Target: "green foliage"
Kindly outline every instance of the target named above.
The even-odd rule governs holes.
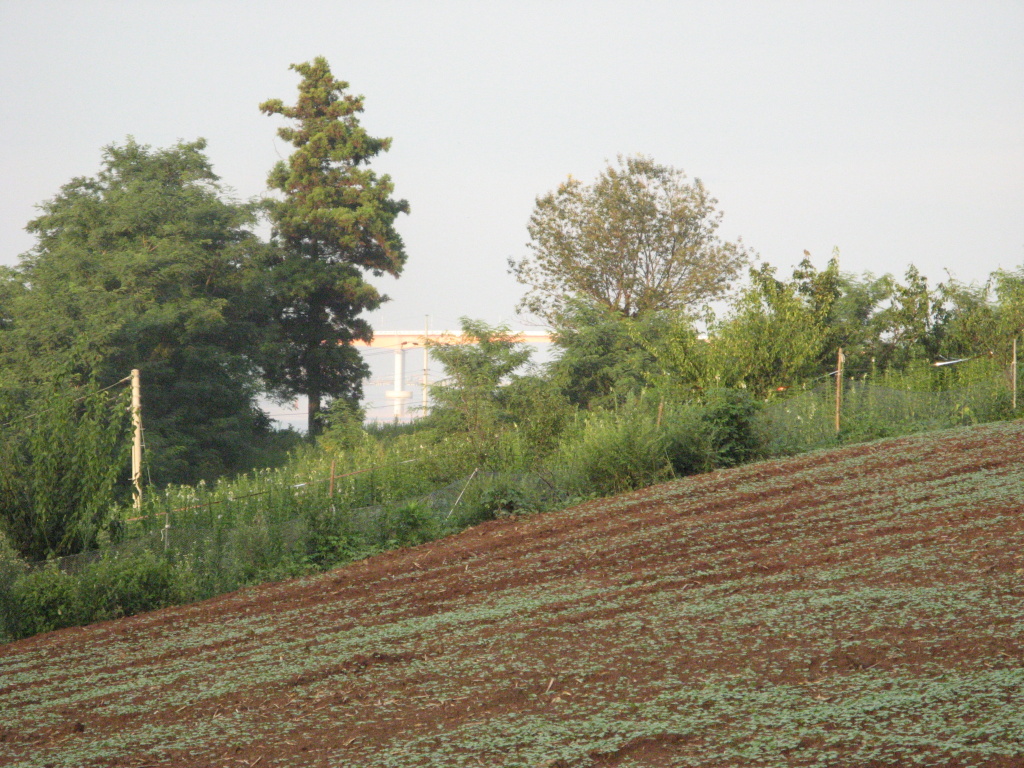
[[[939,336],[939,354],[952,359],[988,354],[1005,365],[1011,361],[1013,340],[1024,330],[1024,270],[1011,271],[996,271],[984,285],[967,285],[951,280],[937,287],[935,323]]]
[[[746,387],[757,397],[763,398],[773,389],[790,386],[817,373],[827,337],[822,318],[800,293],[797,285],[776,279],[772,268],[766,266],[751,272],[752,284],[739,298],[727,319],[712,328],[707,370],[703,374],[703,386]]]
[[[675,476],[691,475],[718,468],[736,466],[765,456],[767,438],[763,424],[758,417],[762,405],[745,390],[715,389],[704,394],[701,399],[682,403],[670,403],[663,408],[661,429],[664,435],[666,453]]]
[[[20,576],[7,590],[0,591],[5,632],[12,638],[26,637],[42,632],[130,615],[188,601],[191,597],[189,575],[177,569],[166,559],[152,553],[144,552],[130,557],[103,559],[86,565],[76,572],[65,572],[54,567],[45,567]]]
[[[808,258],[803,260],[788,281],[777,278],[775,269],[767,264],[750,271],[750,284],[734,297],[723,316],[710,322],[707,337],[700,337],[692,321],[686,318],[665,318],[646,333],[633,332],[634,337],[654,361],[643,372],[648,384],[675,397],[700,397],[702,393],[721,388],[745,388],[758,400],[826,374],[835,369],[837,348],[841,346],[858,361],[866,352],[871,320],[890,283],[866,277],[863,281],[840,273],[836,255],[823,272],[816,271]]]
[[[717,202],[697,179],[690,183],[682,172],[642,156],[619,158],[617,166],[608,166],[591,186],[570,177],[554,192],[538,198],[529,224],[531,255],[520,260],[509,259],[510,272],[529,289],[520,306],[554,323],[573,299],[629,317],[660,311],[691,312],[710,300],[721,297],[748,257],[741,246],[721,241],[716,232],[722,216],[714,210]]]
[[[365,418],[365,410],[348,399],[340,398],[332,401],[328,407],[323,419],[326,429],[320,440],[324,447],[335,452],[351,449],[367,438],[363,426]]]
[[[465,486],[465,493],[452,518],[458,528],[486,521],[520,515],[527,515],[564,507],[570,498],[570,491],[560,485],[557,477],[549,471],[539,471],[535,466],[525,471],[508,471],[478,475],[474,481]]]
[[[780,392],[806,386],[835,372],[839,348],[843,349],[848,374],[869,375],[901,371],[933,362],[938,356],[961,357],[991,355],[1008,364],[1013,339],[1024,327],[1024,278],[1015,273],[995,273],[985,286],[965,286],[950,280],[931,291],[924,277],[911,266],[903,283],[888,275],[876,278],[868,274],[859,277],[840,273],[836,254],[821,272],[805,257],[789,280],[780,279],[768,264],[750,272],[750,284],[733,299],[724,315],[709,324],[707,342],[699,339],[689,319],[674,319],[659,325],[654,333],[633,332],[633,336],[654,360],[643,372],[649,384],[677,396],[723,387],[748,389],[759,400],[766,400]]]
[[[530,462],[551,452],[557,444],[563,432],[573,417],[575,409],[555,384],[546,377],[531,375],[514,377],[503,389],[502,405],[513,430],[524,460]],[[501,466],[507,468],[509,462],[502,462]]]
[[[582,408],[613,407],[638,394],[644,387],[652,371],[660,370],[652,348],[668,331],[669,326],[680,322],[660,313],[648,313],[636,318],[627,318],[609,309],[573,302],[560,314],[554,327],[555,344],[560,354],[548,367],[548,376],[572,404]]]
[[[717,466],[716,432],[709,422],[703,409],[695,403],[677,404],[666,406],[662,415],[662,430],[664,437],[665,452],[674,476],[685,476],[710,471]]]
[[[891,370],[844,379],[839,435],[835,429],[835,381],[791,393],[764,405],[756,418],[768,443],[767,452],[772,455],[786,455],[843,443],[850,443],[1013,418],[1010,387],[1003,368],[994,358],[984,357],[952,366],[939,368],[919,362],[900,371]]]
[[[512,422],[514,417],[507,407],[510,403],[508,381],[530,358],[532,351],[516,339],[506,326],[492,326],[465,317],[461,319],[462,338],[430,343],[431,355],[445,366],[445,379],[430,388],[432,407],[429,423],[444,433],[467,435],[479,460],[483,460],[494,435]],[[523,407],[526,394],[521,388],[515,401]]]
[[[562,357],[543,375],[518,373],[530,356],[506,329],[464,319],[464,335],[476,343],[434,347],[450,376],[434,390],[435,413],[417,424],[363,428],[361,412],[345,397],[333,400],[319,446],[303,445],[285,470],[260,472],[214,484],[173,488],[148,498],[142,530],[130,530],[124,547],[140,547],[168,561],[182,580],[177,592],[192,597],[208,596],[248,584],[325,569],[390,547],[415,545],[478,522],[642,487],[660,480],[749,462],[762,456],[1012,416],[1004,364],[1015,324],[1017,276],[1007,275],[987,293],[950,284],[943,287],[944,304],[928,318],[929,342],[953,350],[995,333],[1001,341],[993,354],[940,369],[917,357],[927,344],[897,342],[897,334],[873,338],[874,329],[912,323],[917,314],[882,311],[895,306],[921,307],[905,297],[894,304],[895,280],[841,276],[835,260],[821,273],[804,261],[789,281],[778,280],[769,268],[753,273],[753,285],[734,302],[731,313],[713,327],[710,341],[699,337],[692,318],[651,312],[632,319],[583,305],[561,316]],[[904,362],[868,371],[852,366],[844,386],[842,433],[835,435],[832,386],[802,387],[833,364],[829,346],[840,341],[858,363],[891,343]],[[32,602],[42,627],[54,622],[52,605],[62,605],[75,621],[106,613],[76,612],[80,593],[54,576],[53,599]],[[22,579],[15,561],[0,582]],[[591,410],[577,412],[566,391]],[[0,607],[12,605],[0,583]],[[792,382],[785,393],[774,392],[779,381]],[[110,544],[106,554],[128,550]],[[139,604],[122,599],[123,611]]]
[[[524,489],[522,483],[512,482],[504,478],[497,481],[488,483],[476,501],[477,505],[482,509],[488,518],[502,518],[517,514],[526,514],[535,511],[534,501]]]
[[[266,201],[266,208],[272,222],[274,250],[266,264],[265,277],[277,331],[264,350],[264,376],[268,386],[283,398],[303,394],[309,396],[310,436],[320,433],[318,416],[323,396],[358,402],[368,369],[350,342],[372,340],[372,330],[360,313],[378,308],[386,298],[364,279],[364,274],[399,276],[406,259],[403,243],[393,224],[399,214],[409,212],[407,201],[392,199],[393,185],[388,175],[378,177],[367,166],[374,157],[390,148],[390,139],[373,138],[361,127],[357,115],[363,111],[362,97],[347,94],[348,83],[334,79],[326,59],[320,58],[290,67],[302,76],[297,104],[290,108],[277,99],[265,101],[259,108],[268,115],[280,115],[298,122],[295,127],[280,127],[277,135],[297,148],[287,161],[280,161],[268,176],[268,187],[281,193],[283,198]]]
[[[387,510],[381,520],[381,533],[382,543],[391,546],[414,546],[436,538],[440,532],[440,526],[435,514],[429,507],[419,502],[411,501]]]
[[[346,514],[340,513],[335,505],[304,510],[303,518],[307,528],[304,554],[300,558],[302,565],[318,570],[336,566],[366,555],[366,549],[352,529]]]
[[[117,479],[125,474],[130,443],[127,431],[129,393],[124,387],[118,394],[100,393],[92,386],[51,391],[48,396],[32,400],[0,403],[0,422],[5,425],[0,441],[0,529],[20,555],[30,561],[76,553],[96,546],[100,535],[116,521]]]
[[[574,429],[567,433],[557,452],[551,458],[552,469],[571,492],[587,496],[603,496],[643,487],[671,476],[672,471],[663,435],[650,415],[638,407],[611,412],[603,411],[590,413],[582,417]]]
[[[714,448],[714,466],[719,467],[732,467],[762,458],[765,454],[766,435],[758,418],[763,404],[754,399],[748,390],[718,388],[705,393],[701,403],[700,418],[709,428]]]
[[[890,291],[887,297],[889,304],[877,312],[873,322],[876,342],[874,355],[877,365],[883,369],[892,368],[900,369],[916,360],[931,359],[938,353],[935,324],[933,314],[934,302],[925,277],[913,265],[908,268],[905,285],[890,279]]]
[[[270,437],[270,421],[255,407],[256,383],[254,364],[265,316],[259,278],[253,266],[261,246],[248,228],[255,222],[252,208],[226,200],[205,154],[203,139],[157,151],[129,139],[125,144],[105,147],[102,168],[95,177],[74,179],[41,207],[42,214],[27,225],[38,241],[15,269],[0,274],[0,303],[4,319],[0,326],[0,375],[7,383],[45,391],[57,381],[114,383],[137,367],[142,372],[147,443],[152,450],[149,471],[156,483],[194,481],[248,468]]]
[[[743,389],[713,389],[691,399],[671,399],[671,392],[649,391],[613,410],[596,409],[567,420],[545,450],[538,449],[527,429],[512,422],[490,434],[482,446],[467,432],[448,432],[422,424],[395,430],[367,430],[348,447],[329,450],[331,429],[318,446],[303,445],[287,467],[190,487],[175,487],[147,496],[144,521],[128,525],[124,543],[104,545],[107,559],[145,550],[173,565],[178,593],[194,600],[258,582],[327,569],[393,547],[414,545],[486,520],[548,509],[579,500],[640,488],[663,479],[739,464],[769,454],[835,445],[832,389],[826,387],[764,404]],[[846,382],[843,442],[1005,416],[1006,384],[995,361],[986,359],[951,368],[918,367],[879,375],[877,384]],[[39,614],[37,627],[49,626],[55,621],[87,621],[106,613],[78,608],[82,593],[54,575],[51,599],[22,604]],[[10,584],[20,579],[23,566],[15,559],[0,560],[0,607],[11,611]],[[125,611],[138,604],[126,599],[119,603]]]

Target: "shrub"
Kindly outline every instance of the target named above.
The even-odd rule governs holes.
[[[711,429],[715,453],[715,466],[731,467],[764,457],[768,438],[758,418],[762,406],[745,389],[721,388],[710,390],[704,397],[702,407],[702,419]]]
[[[89,612],[85,610],[78,600],[78,578],[53,567],[48,567],[23,575],[15,580],[3,596],[4,606],[5,633],[16,639],[60,628],[84,623],[89,620]]]
[[[517,514],[527,514],[538,510],[540,506],[539,501],[519,476],[496,476],[482,481],[473,495],[463,501],[470,513],[466,522],[469,523],[507,517]]]
[[[414,546],[436,538],[441,534],[440,527],[433,511],[430,507],[419,502],[408,502],[384,511],[381,517],[381,529],[382,545]]]
[[[308,511],[305,516],[305,552],[302,560],[304,564],[318,568],[326,568],[351,561],[359,556],[364,551],[351,528],[350,520],[345,511],[339,513],[333,505],[331,507]]]
[[[481,493],[477,503],[492,518],[503,518],[519,513],[527,513],[533,511],[534,507],[526,492],[521,488],[512,483],[506,482],[493,483]]]
[[[598,412],[588,415],[580,427],[570,433],[567,439],[563,440],[552,458],[557,472],[569,489],[584,495],[609,495],[646,486],[671,476],[672,470],[666,450],[666,442],[654,419],[637,408],[628,408],[617,412]]]
[[[706,417],[705,410],[693,404],[669,406],[663,414],[662,421],[666,455],[674,473],[678,476],[685,476],[709,471],[717,466],[718,452],[716,443],[717,431]]]
[[[32,404],[32,420],[19,419],[0,436],[0,523],[13,547],[29,561],[77,553],[96,546],[99,532],[109,524],[117,498],[116,483],[125,466],[130,443],[127,439],[127,412],[125,395],[111,396],[90,386],[79,389],[56,390]],[[10,421],[10,415],[21,410],[6,402],[0,402],[0,422]]]
[[[148,552],[135,555],[101,560],[84,566],[76,573],[65,572],[52,565],[20,575],[0,595],[3,605],[2,616],[6,633],[13,638],[20,638],[47,631],[130,615],[184,602],[194,598],[189,579],[166,559]]]
[[[92,613],[90,621],[118,618],[184,602],[191,598],[184,587],[185,581],[180,579],[178,571],[169,560],[150,552],[143,552],[129,557],[102,559],[82,571],[79,584],[79,598],[83,606]]]

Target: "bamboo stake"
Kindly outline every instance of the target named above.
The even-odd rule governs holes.
[[[841,346],[838,351],[837,362],[836,382],[835,405],[835,430],[838,437],[841,429],[841,413],[843,382],[843,366],[845,360]]]
[[[336,459],[332,459],[330,476],[329,487],[329,498],[333,499],[335,474]]]
[[[131,383],[132,395],[131,408],[134,431],[133,447],[131,457],[132,465],[133,505],[136,510],[140,509],[142,504],[142,428],[141,405],[141,381],[139,369],[132,369],[131,374]]]

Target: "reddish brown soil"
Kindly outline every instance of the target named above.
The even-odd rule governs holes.
[[[774,765],[899,765],[912,754],[925,765],[1024,766],[1024,751],[997,733],[975,751],[912,743],[898,733],[928,715],[927,704],[886,726],[866,725],[872,738],[891,739],[890,757],[860,763],[870,737],[851,731],[832,746],[830,763],[819,762],[831,736],[828,723],[793,731],[794,744],[740,762],[747,716],[725,715],[711,728],[630,736],[621,706],[630,705],[650,723],[670,716],[645,709],[677,685],[683,698],[723,680],[742,680],[745,691],[783,690],[803,707],[843,700],[845,686],[890,675],[897,684],[1024,667],[1024,639],[1017,616],[999,612],[1024,596],[1022,493],[1007,492],[1004,481],[1022,468],[1024,430],[1004,426],[868,445],[708,474],[555,513],[490,522],[439,542],[386,554],[316,577],[249,589],[196,604],[23,640],[0,648],[0,764],[25,766],[116,765],[232,766],[487,765],[607,766]],[[959,609],[907,618],[923,589],[993,596],[989,631]],[[814,601],[844,594],[855,587],[862,594],[908,594],[906,608],[833,614]],[[621,738],[559,734],[560,725],[589,722],[606,711]],[[754,611],[754,607],[806,605],[793,615]],[[484,733],[491,724],[494,746],[452,734]],[[513,715],[552,730],[517,730]],[[1022,705],[1019,692],[1004,703]]]

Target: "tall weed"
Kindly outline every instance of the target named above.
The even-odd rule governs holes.
[[[620,411],[591,413],[580,419],[576,428],[570,431],[550,459],[553,473],[571,490],[584,495],[607,495],[640,488],[671,476],[672,469],[663,432],[658,427],[655,419],[638,408],[627,408]]]

